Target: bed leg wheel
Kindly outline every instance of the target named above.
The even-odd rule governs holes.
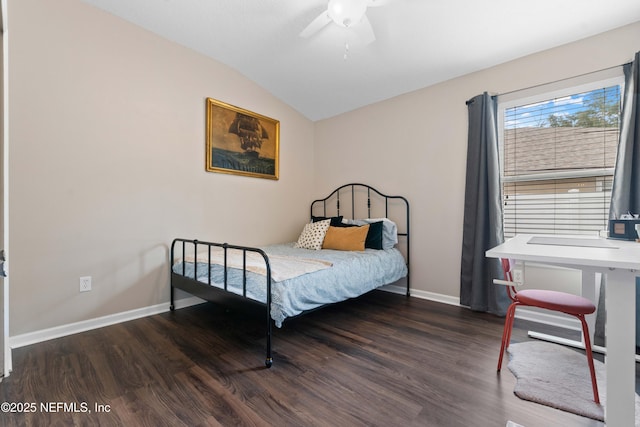
[[[175,309],[175,307],[172,303],[169,308],[170,308],[170,311],[174,311]]]
[[[265,362],[265,364],[266,368],[270,368],[272,366],[273,362],[272,358],[267,358]]]

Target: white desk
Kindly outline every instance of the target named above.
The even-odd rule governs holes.
[[[583,288],[585,281],[595,283],[595,272],[607,275],[607,286],[605,306],[607,313],[607,322],[605,331],[607,352],[605,360],[607,381],[606,394],[605,420],[608,427],[625,427],[634,425],[635,415],[635,279],[640,273],[640,243],[628,241],[602,239],[603,245],[613,245],[613,247],[596,247],[568,246],[566,240],[563,245],[537,244],[528,244],[533,235],[518,235],[504,243],[487,251],[486,256],[494,258],[510,258],[515,260],[550,264],[583,270]]]

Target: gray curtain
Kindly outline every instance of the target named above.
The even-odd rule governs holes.
[[[640,52],[636,52],[633,62],[623,66],[625,78],[625,86],[623,98],[623,106],[620,124],[620,137],[617,154],[612,191],[610,210],[610,217],[615,218],[626,212],[640,213],[640,109],[639,100],[640,78]],[[595,335],[595,342],[599,345],[603,345],[605,317],[604,300],[605,286],[601,286]],[[640,341],[640,316],[636,315],[636,346]],[[636,279],[636,297],[637,307],[640,307],[640,298],[638,290],[640,283]]]
[[[497,101],[485,92],[467,101],[468,111],[468,139],[467,162],[460,287],[460,303],[476,311],[481,311],[504,315],[510,302],[503,286],[493,284],[493,279],[503,277],[499,260],[485,257],[485,251],[504,242],[500,174],[497,133]]]
[[[638,67],[640,66],[640,52],[637,52],[632,63],[624,65],[625,85],[622,114],[620,128],[620,138],[617,155],[612,191],[610,210],[611,217],[629,212],[640,213],[640,111],[638,103],[640,80]]]

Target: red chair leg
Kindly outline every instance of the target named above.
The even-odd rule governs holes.
[[[516,303],[513,303],[513,307],[509,321],[510,322],[509,327],[507,333],[505,344],[505,349],[508,349],[511,339],[515,317],[516,306],[521,304],[518,303],[518,302],[514,302]]]
[[[512,303],[509,307],[506,314],[502,337],[501,348],[497,367],[497,371],[500,372],[504,354],[505,350],[508,346],[510,340],[511,332],[513,325],[513,321],[515,314],[515,310],[518,303]]]
[[[588,363],[591,376],[592,387],[594,396],[594,401],[598,404],[600,403],[596,377],[593,359],[592,350],[589,332],[587,324],[585,320],[584,315],[579,315],[575,317],[579,318],[582,324],[582,328],[585,346],[585,351],[587,358]]]

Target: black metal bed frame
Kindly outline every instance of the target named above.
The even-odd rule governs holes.
[[[205,300],[226,303],[232,303],[251,304],[266,309],[266,354],[265,365],[268,369],[273,365],[272,350],[272,320],[270,316],[271,298],[271,269],[268,255],[259,248],[201,241],[194,239],[175,238],[171,244],[170,261],[170,281],[171,285],[170,300],[170,310],[175,311],[175,289],[179,289]],[[410,297],[410,236],[409,229],[410,225],[409,204],[407,199],[401,196],[387,196],[367,184],[352,183],[340,186],[323,199],[314,200],[311,204],[310,213],[314,217],[314,209],[321,209],[323,216],[328,216],[335,211],[335,216],[340,215],[340,193],[346,188],[350,188],[351,208],[351,217],[355,220],[356,206],[356,199],[359,191],[366,190],[366,204],[367,218],[371,218],[372,206],[372,192],[378,197],[384,200],[384,216],[388,217],[390,202],[399,201],[406,214],[404,231],[398,230],[398,236],[406,239],[405,253],[407,269],[406,284],[406,296]],[[208,260],[207,264],[211,264],[211,251],[213,247],[222,248],[224,263],[224,279],[222,289],[211,284],[211,270],[207,265],[208,273],[208,284],[186,276],[185,265],[186,253],[198,254],[198,247],[207,247]],[[246,261],[247,252],[255,252],[263,257],[266,268],[266,299],[265,303],[246,297],[246,282],[247,278]],[[228,291],[227,258],[227,250],[237,250],[242,252],[243,266],[243,274],[242,295]],[[173,272],[173,262],[182,261],[182,273]],[[197,277],[197,266],[198,262],[194,262],[194,278]],[[335,207],[327,205],[335,195]],[[181,255],[176,258],[177,252]]]

